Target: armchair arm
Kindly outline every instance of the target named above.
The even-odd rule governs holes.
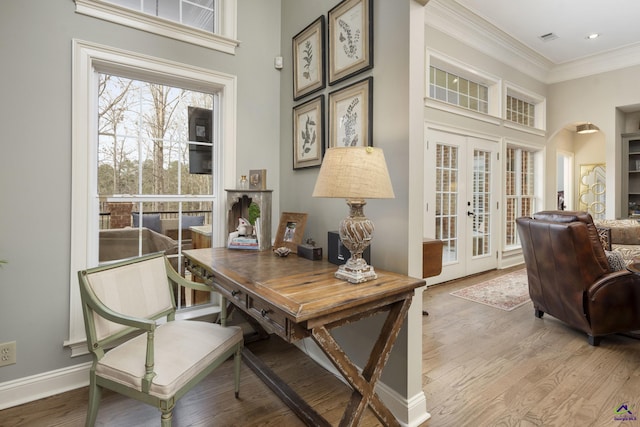
[[[168,278],[177,285],[189,288],[196,290],[207,292],[211,292],[214,290],[212,288],[204,284],[191,281],[187,280],[175,271],[172,266],[168,259],[165,256],[165,262],[167,273]]]
[[[640,276],[637,275],[627,270],[619,270],[604,275],[598,280],[587,290],[588,298],[594,302],[599,296],[604,296],[609,293],[614,292],[623,295],[629,295],[630,290],[634,287],[640,287]]]

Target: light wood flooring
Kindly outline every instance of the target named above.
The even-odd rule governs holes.
[[[423,358],[422,381],[431,418],[420,427],[541,426],[640,426],[640,341],[617,335],[603,338],[600,347],[589,346],[585,335],[569,328],[552,317],[535,318],[531,303],[507,312],[451,296],[450,292],[513,270],[491,272],[431,287],[424,294],[424,307],[430,314],[423,317]],[[245,366],[242,371],[240,399],[236,400],[233,395],[231,365],[228,361],[178,402],[174,415],[174,426],[263,426],[294,427],[303,425],[291,411]],[[249,344],[254,353],[259,356],[320,413],[334,425],[338,424],[344,405],[350,393],[346,385],[326,372],[296,348],[272,336],[270,340]],[[80,426],[84,424],[87,404],[87,387],[1,411],[0,426]],[[96,426],[159,426],[159,410],[107,391],[102,400]],[[617,421],[615,411],[625,403],[638,421]],[[362,426],[378,426],[377,420],[369,410]]]

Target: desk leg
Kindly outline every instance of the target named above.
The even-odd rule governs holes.
[[[385,406],[374,391],[376,384],[380,377],[407,313],[412,300],[408,298],[392,305],[378,338],[371,352],[368,362],[361,374],[358,372],[357,368],[340,347],[331,335],[325,326],[316,327],[312,331],[313,338],[352,387],[354,391],[341,420],[340,426],[358,426],[367,404],[371,407],[378,419],[386,426],[396,426],[400,425],[389,409]]]
[[[242,356],[245,363],[298,417],[301,420],[308,426],[313,427],[331,427],[331,425],[307,403],[290,387],[281,379],[263,362],[257,357],[246,347],[243,347]]]

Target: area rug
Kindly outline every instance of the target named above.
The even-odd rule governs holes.
[[[530,301],[528,287],[526,269],[525,268],[497,277],[475,285],[452,292],[451,295],[469,300],[507,311],[511,311],[525,304]]]

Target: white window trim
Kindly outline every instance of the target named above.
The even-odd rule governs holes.
[[[224,189],[235,185],[237,90],[237,80],[236,76],[174,62],[78,40],[73,40],[72,99],[72,197],[70,273],[70,314],[69,339],[63,344],[72,348],[72,356],[86,353],[85,335],[77,274],[81,270],[98,264],[98,242],[89,240],[89,236],[98,235],[98,222],[90,220],[98,216],[98,205],[96,196],[96,175],[91,173],[91,164],[97,164],[97,106],[97,86],[98,72],[126,72],[128,77],[153,77],[163,82],[186,85],[189,89],[204,91],[218,90],[220,94],[221,126],[220,144],[214,155],[221,159],[222,168],[214,178],[214,192],[218,202],[214,204],[214,218],[226,218]],[[225,221],[216,221],[214,225],[213,236],[217,236],[212,243],[213,246],[225,246]]]
[[[546,98],[540,95],[509,82],[505,80],[504,85],[504,99],[502,115],[505,119],[505,127],[507,127],[539,135],[544,135],[546,131]],[[506,120],[506,96],[509,95],[525,101],[533,105],[535,109],[535,125],[533,128],[519,124],[509,120]]]
[[[237,39],[237,0],[219,0],[220,8],[220,32],[216,34],[150,15],[114,4],[98,0],[75,0],[77,13],[86,15],[156,34],[223,52],[234,55],[239,43]]]

